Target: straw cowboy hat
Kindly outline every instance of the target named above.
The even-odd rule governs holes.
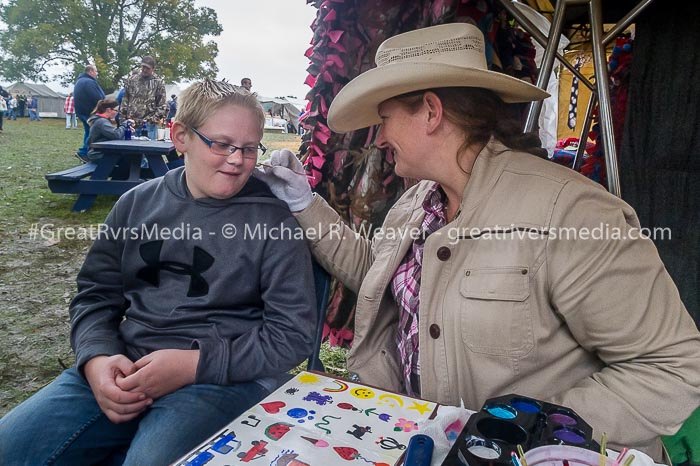
[[[397,35],[386,40],[379,47],[375,57],[376,67],[361,74],[348,83],[333,100],[328,115],[328,124],[333,131],[341,133],[381,123],[377,110],[380,103],[390,98],[409,92],[425,89],[445,87],[477,87],[492,90],[506,102],[525,102],[545,99],[549,94],[535,86],[502,73],[489,71],[485,59],[483,34],[477,27],[466,23],[454,23],[424,28]]]

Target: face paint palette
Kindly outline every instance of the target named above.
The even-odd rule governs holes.
[[[442,465],[489,466],[512,466],[511,452],[517,452],[517,446],[521,445],[525,451],[545,445],[568,445],[599,452],[600,445],[592,439],[592,428],[571,409],[519,395],[511,394],[487,400],[480,411],[471,416]]]

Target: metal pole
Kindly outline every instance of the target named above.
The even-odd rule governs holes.
[[[608,185],[608,190],[616,196],[621,196],[618,168],[612,121],[608,83],[607,62],[602,31],[603,27],[601,5],[601,0],[590,0],[590,9],[593,57],[596,80],[596,86],[598,91],[599,111],[601,130],[601,136],[605,156]]]
[[[531,36],[538,43],[544,48],[546,48],[548,42],[548,38],[525,16],[516,8],[512,4],[512,0],[501,0],[502,5]],[[586,86],[593,92],[595,88],[594,85],[584,76],[567,60],[558,52],[555,53],[556,58]]]
[[[537,85],[540,89],[546,89],[552,72],[555,53],[557,49],[560,36],[563,25],[565,9],[565,1],[559,1],[556,6],[553,19],[548,36],[549,40],[545,48],[543,60],[538,76]],[[529,132],[534,131],[537,125],[542,106],[542,100],[534,101],[530,104],[524,131]]]
[[[579,139],[579,144],[572,166],[575,171],[579,172],[583,161],[583,157],[592,121],[593,111],[596,101],[596,94],[592,93],[589,100],[586,112],[586,115]]]
[[[620,20],[618,22],[611,30],[606,33],[603,39],[603,44],[606,45],[612,41],[618,35],[631,24],[635,17],[654,0],[642,0],[639,4]]]

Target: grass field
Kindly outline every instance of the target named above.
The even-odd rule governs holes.
[[[84,227],[101,223],[117,199],[113,196],[100,196],[92,209],[81,214],[70,211],[77,195],[54,194],[49,191],[43,175],[75,166],[79,161],[72,155],[82,142],[82,129],[65,131],[64,120],[50,119],[30,123],[27,118],[14,121],[4,121],[4,132],[0,132],[0,342],[0,416],[54,378],[63,368],[74,363],[69,344],[68,304],[75,292],[75,278],[90,245],[90,240],[55,238],[49,234],[61,227]],[[297,135],[266,134],[262,142],[271,150],[287,147],[296,152],[301,141]],[[323,346],[322,359],[327,366],[344,371],[344,352]],[[34,225],[52,225],[36,238],[30,238],[30,231]]]

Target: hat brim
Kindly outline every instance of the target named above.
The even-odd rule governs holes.
[[[447,87],[474,87],[492,90],[507,103],[527,102],[546,99],[549,94],[537,87],[519,79],[497,72],[443,64],[407,63],[395,63],[372,69],[358,76],[341,89],[332,102],[328,114],[328,125],[334,132],[343,133],[382,123],[378,113],[378,107],[383,101],[399,95],[424,89]]]

